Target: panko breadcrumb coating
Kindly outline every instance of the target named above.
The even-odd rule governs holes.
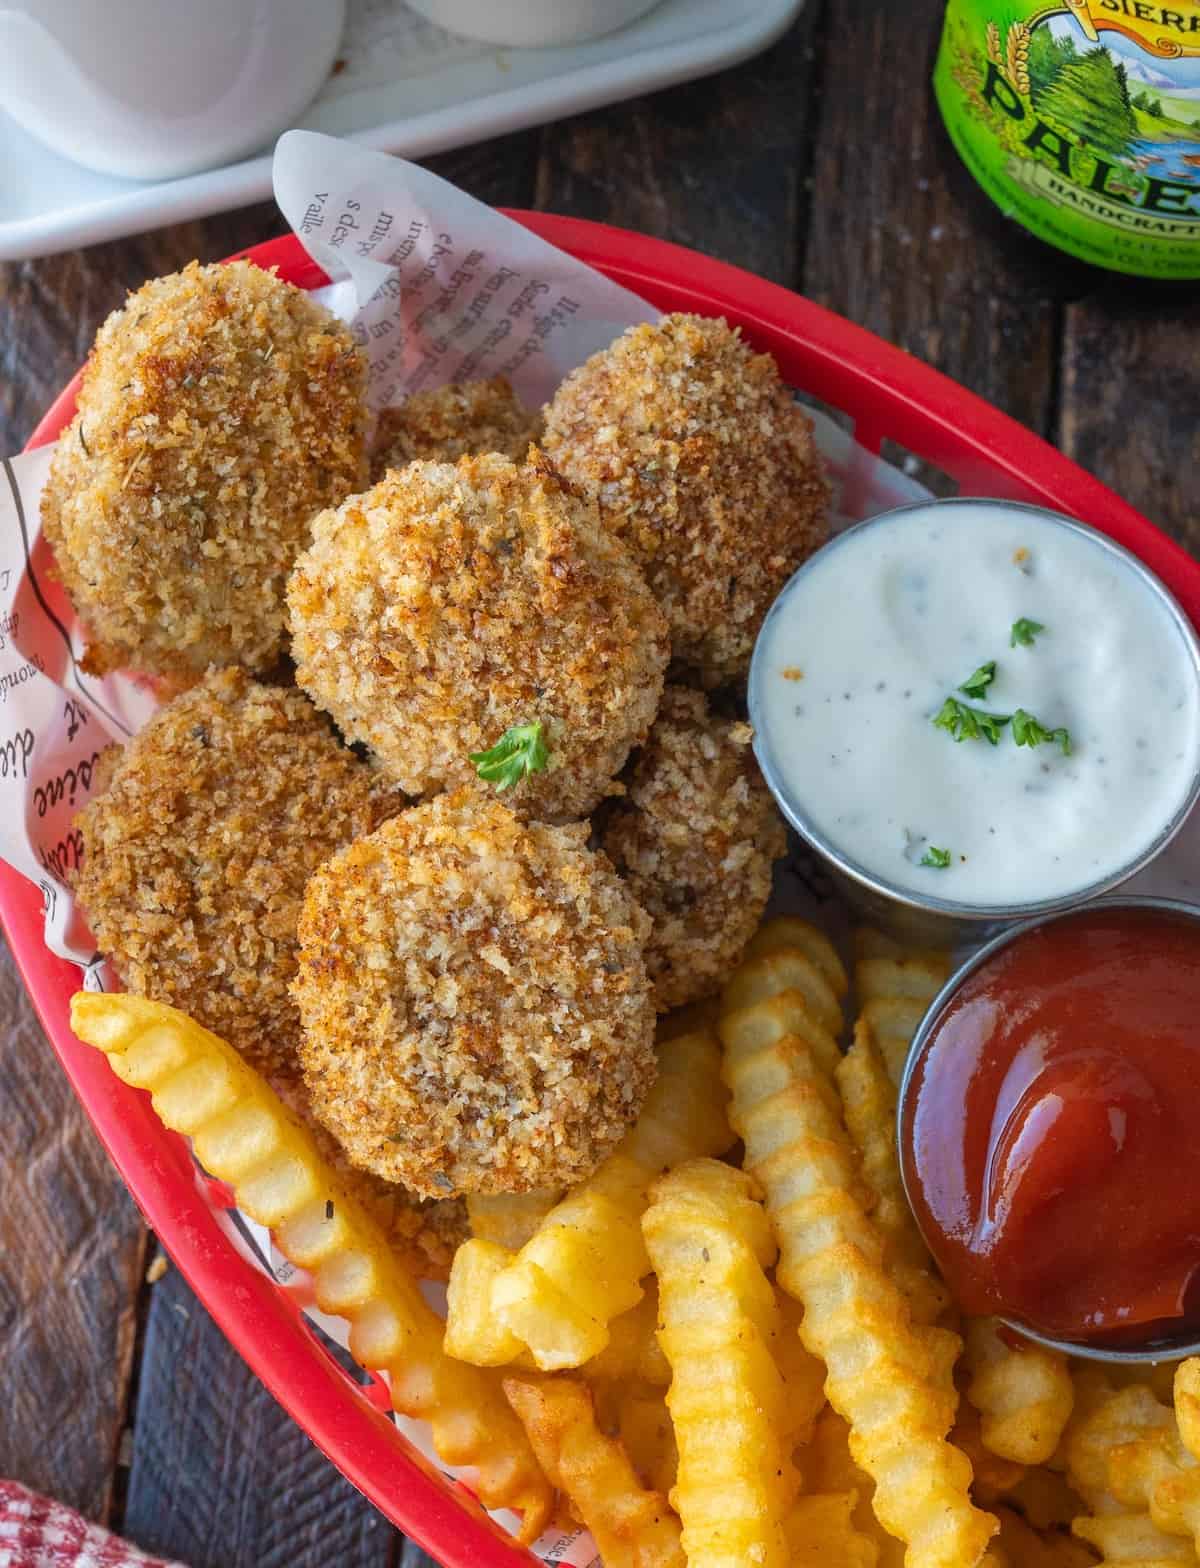
[[[372,461],[372,479],[377,482],[389,468],[403,468],[416,459],[455,463],[460,457],[495,452],[519,462],[525,458],[529,445],[539,443],[542,431],[541,414],[523,408],[505,377],[498,376],[489,380],[471,381],[414,394],[398,405],[384,409],[379,416]]]
[[[435,1200],[418,1197],[399,1184],[385,1180],[352,1164],[331,1134],[314,1116],[303,1079],[295,1072],[273,1075],[271,1082],[277,1094],[311,1131],[321,1156],[334,1167],[349,1193],[371,1212],[385,1232],[392,1250],[407,1268],[420,1279],[447,1281],[455,1249],[471,1234],[465,1202],[457,1198]]]
[[[771,890],[772,862],[786,851],[786,834],[752,754],[750,726],[712,717],[702,693],[669,685],[646,747],[635,764],[627,798],[614,809],[603,836],[603,846],[653,925],[644,955],[660,1012],[712,995],[735,966],[743,948],[756,931]]]
[[[654,1076],[654,1013],[641,950],[649,924],[605,858],[586,848],[587,826],[525,825],[504,805],[468,788],[410,809],[336,855],[311,878],[300,919],[300,965],[293,989],[303,1020],[300,1058],[315,1112],[356,1164],[429,1197],[565,1186],[588,1176],[634,1122]]]
[[[484,790],[469,756],[491,748],[512,727],[541,723],[549,754],[548,768],[522,779],[503,798],[522,814],[551,822],[583,818],[594,809],[633,748],[645,738],[657,708],[668,658],[667,626],[640,572],[621,545],[602,530],[594,504],[579,497],[535,452],[536,462],[521,467],[495,454],[461,459],[457,465],[419,463],[389,474],[373,488],[314,520],[312,546],[298,561],[287,590],[298,681],[352,740],[365,742],[404,791],[421,796],[467,783]]]
[[[675,313],[658,323],[635,326],[565,379],[546,410],[545,451],[567,477],[599,500],[605,524],[629,545],[669,618],[675,659],[696,670],[707,687],[745,674],[759,625],[788,576],[827,538],[827,485],[808,419],[795,403],[771,355],[756,355],[723,320]]]
[[[366,482],[366,360],[343,325],[302,291],[245,261],[224,266],[190,264],[184,271],[148,282],[102,325],[84,373],[76,416],[58,442],[42,501],[42,519],[61,577],[88,632],[88,667],[96,671],[118,667],[194,679],[210,666],[238,662],[257,672],[269,669],[284,650],[284,590],[288,571],[307,540],[309,519]]]
[[[78,816],[85,854],[75,887],[100,949],[110,957],[127,990],[179,1007],[229,1042],[255,1067],[270,1074],[293,1067],[300,1020],[288,990],[296,968],[296,923],[307,878],[336,848],[368,832],[406,803],[375,772],[339,743],[326,719],[299,693],[260,686],[237,668],[215,672],[165,706],[118,754],[106,787]]]

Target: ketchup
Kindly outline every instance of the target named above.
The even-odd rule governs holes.
[[[961,1306],[970,1313],[994,1313],[1055,1338],[1105,1345],[1146,1344],[1200,1330],[1200,921],[1167,910],[1125,908],[1085,910],[1026,932],[995,953],[963,982],[933,1029],[906,1096],[901,1138],[906,1181],[920,1227]]]

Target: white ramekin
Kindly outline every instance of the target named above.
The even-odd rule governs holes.
[[[136,179],[168,179],[234,160],[261,149],[303,111],[324,81],[340,44],[347,0],[104,0],[0,0],[0,105],[29,132],[64,157],[101,172]]]

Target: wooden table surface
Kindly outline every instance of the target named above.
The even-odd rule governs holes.
[[[698,248],[796,289],[921,356],[1057,444],[1189,547],[1200,549],[1200,307],[1196,290],[1154,290],[1030,254],[1001,234],[952,158],[932,107],[928,83],[942,0],[808,0],[801,22],[764,56],[708,80],[433,159],[430,166],[484,200],[605,220]],[[0,952],[0,1469],[194,1568],[256,1568],[427,1563],[327,1463],[229,1349],[176,1271],[144,1283],[155,1247],[57,1068],[6,952]],[[54,395],[84,358],[97,326],[128,290],[193,258],[209,261],[284,231],[278,210],[267,205],[0,270],[0,448],[17,451]]]

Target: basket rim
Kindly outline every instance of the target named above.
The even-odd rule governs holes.
[[[232,1245],[200,1191],[185,1141],[158,1122],[146,1094],[121,1084],[102,1055],[77,1041],[69,1029],[67,1002],[79,983],[77,967],[51,954],[43,944],[40,894],[19,872],[0,862],[0,921],[39,1018],[95,1130],[147,1222],[231,1343],[281,1404],[351,1482],[402,1531],[451,1568],[519,1568],[536,1560],[492,1522],[462,1485],[444,1478],[416,1452],[388,1418],[358,1393],[309,1331],[291,1300]],[[1200,563],[1114,493],[1028,429],[920,360],[809,300],[737,267],[662,240],[579,218],[502,208],[537,235],[665,309],[723,316],[744,329],[753,346],[773,352],[786,379],[836,407],[854,410],[856,441],[876,454],[888,436],[952,473],[969,493],[1031,502],[1076,516],[1116,538],[1166,581],[1194,622],[1200,621]],[[328,281],[292,234],[235,253],[309,290]],[[30,451],[55,439],[74,413],[78,373],[44,414],[24,450]]]

